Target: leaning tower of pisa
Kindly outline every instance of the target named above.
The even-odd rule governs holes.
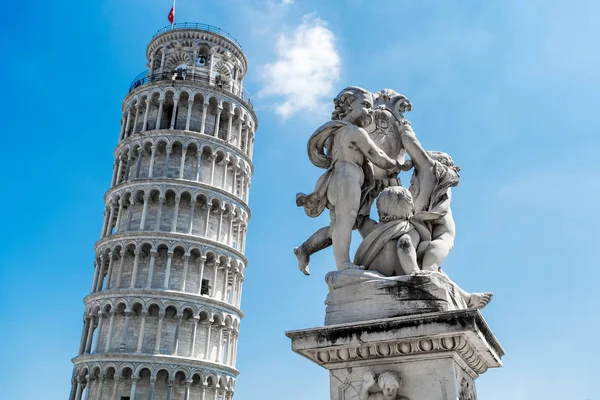
[[[237,342],[241,317],[240,303],[247,260],[244,255],[247,222],[249,218],[248,195],[253,168],[251,160],[257,121],[250,99],[242,89],[248,63],[240,45],[231,35],[213,26],[198,24],[176,24],[157,31],[146,49],[147,70],[134,79],[122,104],[123,115],[115,157],[111,186],[105,196],[104,220],[99,241],[95,244],[95,270],[89,296],[85,297],[84,325],[78,354],[75,359],[70,400],[142,400],[227,400],[232,398],[235,390]]]

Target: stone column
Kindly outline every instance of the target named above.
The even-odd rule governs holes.
[[[161,195],[159,195],[159,207],[157,215],[157,220],[155,229],[153,230],[158,231],[160,230],[160,224],[162,217],[162,211],[163,205],[165,201],[165,196]]]
[[[220,126],[220,118],[223,108],[219,106],[217,110],[217,113],[215,121],[215,130],[213,135],[214,137],[218,137],[218,134]]]
[[[114,381],[113,390],[113,394],[112,396],[113,400],[119,400],[118,397],[119,391],[118,393],[118,388],[119,384],[122,379],[120,376],[115,376]]]
[[[149,395],[148,400],[153,400],[153,397],[155,385],[157,379],[155,376],[151,376],[150,381]]]
[[[132,376],[131,381],[132,379],[132,384],[130,394],[130,400],[134,400],[135,399],[137,384],[140,378],[138,377]]]
[[[217,287],[217,275],[219,263],[220,262],[216,261],[214,263],[214,268],[213,273],[214,271],[213,283],[212,288],[213,292],[210,297],[212,297],[216,299]]]
[[[237,291],[237,281],[239,274],[239,272],[237,272],[233,274],[233,281],[231,286],[232,292],[232,294],[229,303],[233,305],[236,301]]]
[[[129,199],[129,204],[130,206],[128,211],[128,215],[127,230],[129,231],[133,230],[132,229],[133,211],[135,203],[135,199],[133,192]]]
[[[142,131],[146,131],[147,129],[147,125],[148,117],[150,106],[150,100],[148,97],[146,100],[146,107],[143,122]]]
[[[120,347],[120,351],[125,353],[126,349],[126,342],[128,334],[129,323],[131,314],[131,311],[127,310],[126,309],[124,313],[125,317],[125,320],[123,332]]]
[[[239,287],[238,292],[237,307],[239,308],[241,304],[242,292],[243,284],[242,286],[243,280],[243,276],[241,276],[240,279],[239,284],[238,282]]]
[[[151,178],[153,177],[153,171],[155,159],[156,146],[152,144],[151,149],[151,157],[149,165],[149,170],[148,177]]]
[[[188,357],[192,358],[196,358],[195,352],[197,329],[199,322],[199,317],[194,315],[193,320],[192,333],[191,340],[191,344],[189,353]]]
[[[117,219],[115,225],[115,234],[118,233],[119,233],[120,223],[122,217],[123,207],[123,198],[120,198],[118,202],[118,206]]]
[[[244,131],[244,146],[243,151],[244,151],[246,155],[248,155],[249,143],[249,129],[247,126],[246,129]]]
[[[107,353],[111,350],[110,349],[114,327],[114,321],[115,313],[112,309],[109,313],[110,313],[110,317],[109,326],[106,343],[105,346],[105,351],[103,352]]]
[[[203,381],[202,385],[201,394],[201,400],[205,400],[205,393],[206,389],[206,385]]]
[[[121,155],[119,153],[119,161],[118,165],[117,174],[115,178],[115,182],[113,186],[114,186],[120,183],[123,167],[123,160]]]
[[[102,332],[102,328],[103,320],[104,313],[100,311],[98,314],[98,322],[97,331],[98,333],[97,338],[93,346],[92,353],[94,353],[98,352],[98,349],[100,342]]]
[[[128,155],[125,169],[124,180],[125,181],[129,180],[130,166],[131,168],[132,151],[134,150],[132,150],[128,152]]]
[[[174,98],[173,101],[174,103],[172,117],[171,119],[170,130],[173,130],[175,127],[177,113],[178,99]]]
[[[159,99],[159,105],[156,124],[156,130],[161,129],[160,125],[161,123],[162,116],[164,103],[164,99],[160,98]]]
[[[112,280],[113,266],[113,254],[111,249],[108,254],[109,262],[106,285],[106,290],[110,290],[111,280]]]
[[[176,232],[178,216],[179,212],[179,208],[181,197],[178,193],[175,197],[175,203],[173,220],[172,221],[171,232]]]
[[[217,234],[216,241],[220,242],[221,241],[222,225],[223,219],[223,215],[225,211],[225,208],[222,207],[218,209],[219,216],[219,220],[217,228]]]
[[[232,188],[231,192],[235,195],[239,197],[238,195],[237,186],[237,175],[239,167],[236,165],[234,165],[233,171],[233,175]]]
[[[90,293],[94,293],[96,290],[97,286],[97,282],[101,265],[98,260],[98,258],[96,258],[94,262],[94,271],[92,284],[90,288]]]
[[[135,111],[135,116],[134,123],[132,131],[132,134],[135,134],[136,132],[137,125],[139,116],[139,108],[140,104],[138,103],[136,103],[135,107],[134,105]]]
[[[223,161],[224,167],[222,183],[222,188],[223,190],[227,190],[227,180],[228,170],[228,166],[230,162],[228,158],[225,158]]]
[[[155,262],[155,258],[157,254],[156,250],[151,250],[150,255],[151,253],[151,257],[149,267],[149,273],[146,288],[149,289],[151,288],[153,275],[154,271]]]
[[[224,303],[227,299],[228,279],[229,275],[229,269],[230,265],[226,264],[224,266],[224,270],[225,274],[224,279],[222,294],[222,301],[224,301]]]
[[[93,336],[93,333],[95,325],[94,317],[90,317],[90,322],[88,326],[88,331],[86,339],[85,352],[85,354],[89,354],[91,352],[91,348]]]
[[[231,248],[233,245],[233,230],[234,216],[233,212],[230,212],[229,215],[229,226],[228,235],[227,246],[228,244]]]
[[[80,377],[79,377],[77,381],[77,386],[75,399],[77,400],[81,400],[82,398],[82,393],[85,386],[84,385],[84,379]]]
[[[199,264],[200,262],[199,269],[199,274],[198,295],[201,295],[202,282],[203,278],[204,267],[206,259],[206,256],[201,256],[200,259]]]
[[[165,312],[159,312],[159,319],[158,323],[157,332],[154,350],[154,354],[160,354],[160,345],[162,330],[162,326],[165,314],[163,313]]]
[[[209,105],[209,104],[204,103],[202,106],[202,113],[201,130],[200,134],[205,134],[205,130],[206,122],[207,112]]]
[[[190,125],[192,112],[193,104],[193,99],[188,99],[188,108],[187,112],[186,125],[185,130],[188,131],[190,130]]]
[[[96,400],[102,400],[102,396],[105,380],[105,376],[103,375],[101,375],[99,379],[99,386],[97,394]]]
[[[197,154],[197,158],[196,177],[196,181],[200,182],[201,178],[201,163],[202,149],[199,149]]]
[[[143,341],[145,334],[145,327],[146,317],[148,316],[148,312],[142,310],[141,314],[141,318],[139,335],[136,353],[141,353],[142,351],[143,345]]]
[[[146,193],[144,193],[143,198],[143,207],[140,225],[140,230],[145,230],[145,225],[147,214],[147,210],[148,202],[150,198]]]
[[[190,219],[189,228],[187,233],[191,235],[193,233],[193,229],[194,217],[196,202],[197,204],[196,198],[192,198],[191,200]]]
[[[143,152],[143,150],[141,146],[137,148],[138,155],[137,158],[136,169],[135,178],[138,179],[140,174],[142,160]]]
[[[119,288],[121,283],[121,280],[123,272],[125,256],[126,252],[125,250],[121,250],[120,253],[120,257],[119,270],[117,274],[117,277],[116,288]]]
[[[184,262],[183,271],[182,281],[180,291],[185,292],[185,287],[186,285],[189,262],[190,255],[188,254],[184,254],[183,257]]]
[[[224,327],[222,322],[219,328],[219,339],[217,349],[217,355],[215,361],[215,362],[220,363],[222,363],[223,349],[223,333]]]
[[[229,114],[227,130],[227,135],[226,140],[229,142],[231,140],[232,132],[232,126],[233,118],[234,114],[232,110],[231,110]]]
[[[168,385],[167,400],[172,400],[173,386],[173,379],[169,379],[168,381]]]
[[[177,356],[178,349],[179,345],[179,336],[181,328],[182,319],[182,315],[179,315],[176,317],[177,321],[176,328],[174,338],[174,344],[172,354],[173,356]]]
[[[127,115],[123,114],[122,115],[120,126],[120,140],[122,140],[124,139],[125,131],[125,126],[126,116]]]
[[[217,157],[215,154],[211,154],[210,158],[211,160],[210,179],[210,184],[213,185],[214,185],[214,175],[215,165],[215,161]]]
[[[78,355],[82,355],[85,351],[85,346],[86,342],[87,332],[89,328],[90,319],[86,316],[84,314],[84,324],[80,341],[80,347],[79,345]]]
[[[135,286],[137,275],[139,260],[140,250],[136,248],[134,251],[134,258],[133,267],[130,285],[130,288],[134,288]]]
[[[171,268],[173,253],[174,255],[173,251],[168,251],[168,255],[166,268],[163,286],[165,289],[169,289],[170,272]]]
[[[164,165],[163,177],[168,177],[169,168],[171,151],[172,151],[172,148],[168,147],[167,146],[166,150],[165,167]]]
[[[243,122],[240,118],[238,126],[238,137],[237,141],[236,146],[241,149],[242,145],[242,128]]]
[[[192,380],[187,380],[185,383],[185,389],[184,400],[189,400],[190,392],[190,387],[193,382]]]
[[[103,224],[101,232],[101,238],[105,236],[106,228],[108,224],[108,220],[109,212],[107,207],[105,207],[103,215]]]
[[[124,138],[129,136],[129,130],[131,115],[131,110],[129,109],[127,109],[127,118],[125,127],[125,131]]]
[[[111,203],[110,206],[110,211],[108,223],[107,228],[103,236],[108,236],[112,234],[112,228],[114,216],[115,203]]]
[[[207,216],[205,224],[204,237],[207,238],[208,238],[209,231],[209,227],[211,208],[211,204],[207,203]]]
[[[207,324],[207,337],[205,345],[205,351],[204,358],[205,360],[209,360],[210,354],[210,347],[211,329],[212,325],[210,319]]]
[[[182,151],[182,155],[180,164],[179,177],[181,179],[185,178],[184,177],[184,172],[186,157],[187,152],[187,148],[183,148]]]

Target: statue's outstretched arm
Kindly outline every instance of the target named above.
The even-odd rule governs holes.
[[[429,168],[433,165],[433,161],[426,152],[421,145],[414,132],[409,126],[398,127],[398,129],[403,131],[401,136],[403,145],[410,157],[415,168],[420,170],[424,170]]]

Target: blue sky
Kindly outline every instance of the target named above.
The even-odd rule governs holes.
[[[596,384],[600,298],[596,222],[600,196],[600,168],[596,157],[600,147],[598,110],[600,87],[600,3],[589,1],[504,0],[500,1],[303,1],[225,0],[217,2],[178,0],[177,21],[210,23],[230,32],[242,43],[251,67],[245,86],[253,95],[259,123],[254,155],[255,170],[250,197],[253,212],[246,251],[249,261],[241,306],[245,312],[239,344],[236,398],[248,400],[283,397],[290,400],[328,397],[328,373],[292,352],[284,331],[323,325],[326,286],[322,277],[334,267],[331,251],[314,256],[310,278],[298,272],[292,248],[327,221],[327,215],[313,221],[294,205],[295,192],[310,190],[321,171],[311,165],[305,153],[306,139],[331,113],[333,95],[346,85],[358,85],[374,91],[389,87],[405,94],[413,102],[413,111],[407,115],[425,148],[447,151],[462,168],[460,185],[453,193],[453,208],[458,231],[456,246],[443,267],[466,290],[495,292],[494,300],[482,313],[507,352],[502,369],[489,371],[477,381],[479,398],[489,400],[551,399],[600,400]],[[153,33],[167,23],[170,0],[48,1],[23,1],[4,6],[5,18],[0,30],[2,84],[3,164],[0,173],[4,189],[0,201],[4,224],[0,257],[0,301],[5,307],[0,323],[0,382],[3,398],[65,399],[82,328],[83,297],[88,293],[93,273],[93,243],[98,239],[102,223],[103,194],[109,187],[123,98],[133,77],[144,69],[145,48]]]

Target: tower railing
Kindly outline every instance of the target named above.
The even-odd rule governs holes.
[[[186,22],[182,23],[173,23],[175,24],[165,26],[157,31],[153,36],[152,39],[161,34],[173,30],[190,29],[201,30],[210,32],[218,34],[225,37],[237,45],[241,50],[242,47],[235,37],[233,37],[230,33],[223,30],[215,26],[199,23],[189,23]]]
[[[239,97],[253,109],[252,101],[247,91],[243,89],[241,90],[233,88],[232,85],[223,80],[211,78],[204,74],[200,74],[183,70],[177,70],[173,72],[162,72],[153,74],[149,74],[148,71],[138,74],[129,87],[129,92],[141,86],[151,83],[163,81],[189,81],[202,82],[226,90]]]

